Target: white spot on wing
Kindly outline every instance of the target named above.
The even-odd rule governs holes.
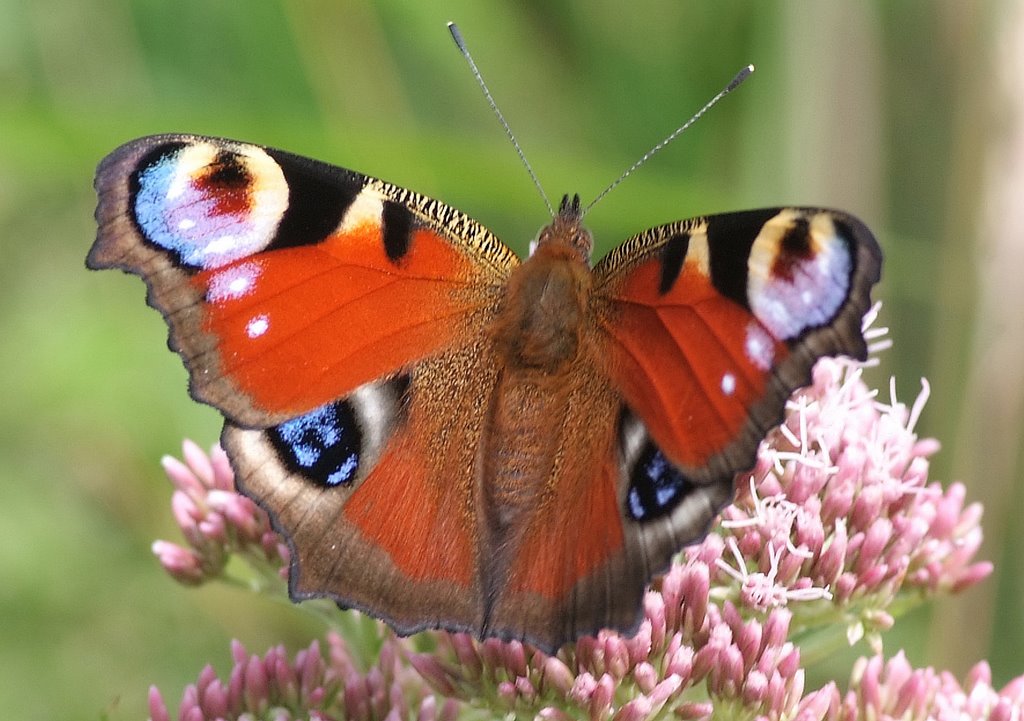
[[[730,396],[735,392],[736,386],[736,377],[731,373],[726,373],[722,376],[721,383],[721,390],[725,395]]]
[[[228,256],[241,245],[243,245],[245,239],[240,239],[232,234],[226,234],[210,240],[202,251],[205,256]]]
[[[770,369],[774,361],[774,351],[772,339],[762,326],[755,321],[751,321],[747,326],[744,344],[744,349],[748,358],[755,367],[762,371],[766,371]]]
[[[254,261],[247,261],[234,266],[230,266],[212,276],[207,294],[207,301],[215,303],[222,303],[244,297],[254,289],[262,270],[261,263]]]
[[[269,319],[267,315],[263,314],[251,319],[246,326],[246,332],[249,338],[255,339],[265,334],[269,327]]]

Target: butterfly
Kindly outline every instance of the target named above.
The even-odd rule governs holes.
[[[384,620],[402,635],[433,627],[528,641],[546,650],[606,627],[628,631],[639,624],[644,588],[682,546],[700,540],[733,493],[733,476],[752,467],[758,443],[779,420],[788,394],[808,382],[813,363],[823,355],[867,356],[860,323],[880,274],[881,252],[870,230],[855,217],[833,210],[787,207],[699,217],[644,230],[591,266],[592,236],[583,225],[579,197],[566,197],[523,261],[478,222],[441,202],[366,175],[270,148],[207,136],[161,135],[131,141],[102,160],[96,175],[98,235],[86,262],[91,269],[118,268],[144,278],[150,303],[169,325],[169,345],[185,361],[192,398],[217,408],[225,418],[222,441],[235,470],[238,488],[267,511],[292,551],[288,590],[293,600],[324,596]]]

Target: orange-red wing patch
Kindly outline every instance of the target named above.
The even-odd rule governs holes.
[[[649,258],[623,277],[609,293],[611,303],[603,328],[608,337],[608,371],[631,409],[644,420],[650,433],[664,453],[677,464],[694,467],[702,465],[734,439],[747,420],[749,407],[761,397],[772,368],[788,351],[746,309],[719,294],[695,264],[687,263],[675,285],[664,295],[659,291],[660,258]]]
[[[466,491],[458,482],[442,483],[450,479],[428,478],[428,469],[435,465],[424,457],[424,450],[410,433],[402,431],[393,437],[384,455],[370,474],[348,500],[342,510],[346,519],[359,529],[365,539],[383,549],[396,568],[412,581],[448,581],[465,588],[472,586],[476,567],[472,519],[463,512],[467,505]]]
[[[205,328],[219,340],[217,351],[221,373],[230,377],[239,390],[251,397],[254,406],[279,415],[298,414],[345,395],[362,384],[389,374],[458,341],[472,312],[494,302],[465,253],[429,230],[414,231],[408,252],[397,263],[386,256],[380,225],[367,222],[346,233],[336,234],[317,245],[275,250],[240,260],[226,266],[197,274],[192,283],[206,290]]]

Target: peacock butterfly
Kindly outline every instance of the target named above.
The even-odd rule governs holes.
[[[825,354],[867,355],[860,324],[880,272],[881,252],[870,231],[857,218],[832,210],[790,207],[714,215],[654,227],[627,240],[591,268],[592,235],[583,227],[578,197],[566,198],[523,262],[482,225],[447,205],[375,178],[270,148],[193,135],[160,135],[129,142],[102,161],[96,176],[98,236],[86,263],[92,269],[118,268],[142,277],[190,374],[190,395],[225,415],[222,440],[236,472],[238,488],[268,511],[293,551],[288,587],[293,600],[325,596],[383,619],[402,634],[435,627],[533,642],[548,650],[600,628],[632,629],[640,618],[643,587],[683,545],[699,540],[732,494],[734,475],[751,467],[758,442],[777,423],[789,393],[807,382],[812,364]]]

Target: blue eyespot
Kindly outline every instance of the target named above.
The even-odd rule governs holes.
[[[139,231],[148,242],[168,252],[175,262],[191,269],[212,269],[221,267],[263,251],[273,242],[279,224],[288,204],[288,188],[279,165],[259,147],[208,141],[172,142],[159,146],[142,160],[131,181],[131,206]]]
[[[307,414],[287,421],[269,430],[269,437],[281,460],[286,466],[318,485],[334,487],[351,483],[358,469],[362,438],[351,404],[344,400],[322,406]]]
[[[692,487],[691,481],[665,458],[661,451],[654,444],[648,443],[634,465],[630,480],[630,486],[627,497],[628,510],[633,519],[640,521],[652,520],[668,513],[688,494]]]

